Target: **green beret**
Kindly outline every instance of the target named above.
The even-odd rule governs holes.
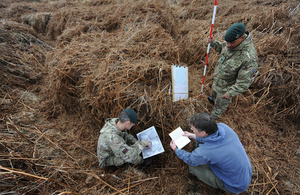
[[[236,23],[231,26],[230,26],[225,35],[225,37],[224,37],[226,42],[231,42],[239,38],[244,34],[245,30],[245,25],[242,23]]]
[[[124,110],[128,116],[130,120],[130,122],[136,124],[137,122],[137,114],[133,109],[129,108],[128,108]]]

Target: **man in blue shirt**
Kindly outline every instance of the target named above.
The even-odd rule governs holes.
[[[171,148],[173,149],[179,158],[189,165],[190,172],[197,176],[198,179],[211,186],[225,191],[229,193],[240,193],[246,190],[251,181],[252,173],[252,169],[250,161],[246,153],[244,148],[237,135],[230,127],[225,124],[221,123],[216,124],[214,117],[206,113],[199,113],[194,115],[189,119],[189,123],[194,134],[185,131],[183,135],[193,139],[200,145],[192,152],[188,152],[177,148],[173,140],[170,143]]]

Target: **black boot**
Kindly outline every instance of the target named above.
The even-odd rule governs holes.
[[[212,97],[209,97],[207,98],[212,105],[214,105],[214,101]]]
[[[147,167],[148,165],[149,167],[153,160],[151,159],[153,158],[146,158],[148,159],[144,159],[143,163],[140,164],[140,166],[146,166]]]

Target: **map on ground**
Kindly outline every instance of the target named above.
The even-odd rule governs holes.
[[[151,157],[164,152],[164,149],[159,137],[156,130],[154,126],[151,127],[137,134],[137,137],[139,141],[146,140],[151,141],[151,144],[149,148],[145,148],[142,152],[143,158],[144,159]]]

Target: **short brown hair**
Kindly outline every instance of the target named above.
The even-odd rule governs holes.
[[[209,135],[213,134],[214,133],[218,130],[218,127],[215,121],[214,117],[207,113],[196,113],[198,114],[194,114],[189,120],[190,125],[193,125],[199,132],[204,131]]]

